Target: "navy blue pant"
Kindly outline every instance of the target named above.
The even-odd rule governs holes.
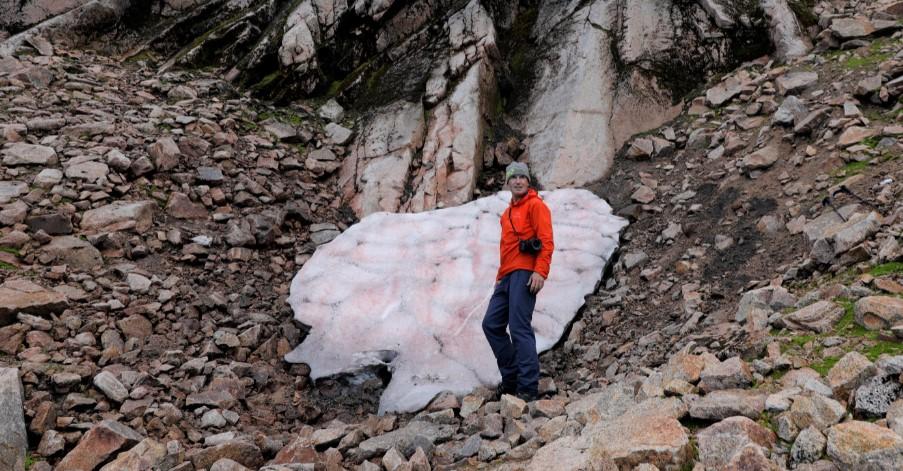
[[[502,383],[506,388],[513,389],[520,393],[538,394],[539,364],[534,333],[531,324],[536,297],[530,292],[527,284],[533,272],[528,270],[517,270],[506,275],[497,283],[482,324],[484,333],[495,355],[502,378]],[[510,335],[505,331],[510,329]]]

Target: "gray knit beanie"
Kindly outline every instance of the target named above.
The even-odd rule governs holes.
[[[506,167],[505,176],[505,180],[506,182],[515,176],[520,175],[525,177],[529,180],[530,178],[528,166],[524,163],[518,162],[512,162]]]

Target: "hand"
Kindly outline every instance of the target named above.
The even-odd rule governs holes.
[[[533,294],[537,294],[543,287],[545,279],[542,275],[534,272],[528,281],[527,285],[532,295]]]

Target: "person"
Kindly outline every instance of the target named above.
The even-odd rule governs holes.
[[[484,333],[496,358],[502,381],[498,388],[498,394],[513,394],[528,402],[536,399],[538,394],[539,362],[534,334],[531,324],[536,297],[548,277],[554,245],[550,210],[530,184],[529,169],[525,163],[514,162],[507,166],[505,174],[506,184],[511,192],[510,204],[501,216],[500,265],[496,278],[495,287],[482,323]],[[542,246],[537,252],[521,251],[522,241],[535,242],[530,239],[538,239]]]

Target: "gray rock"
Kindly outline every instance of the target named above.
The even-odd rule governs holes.
[[[28,192],[28,183],[17,181],[0,181],[0,203],[5,203],[14,198],[18,197]]]
[[[796,122],[799,122],[807,116],[809,112],[804,102],[794,95],[792,95],[785,98],[783,102],[774,115],[773,118],[776,123],[787,125],[792,125]]]
[[[820,459],[824,452],[827,443],[827,439],[817,428],[809,426],[800,432],[792,446],[790,456],[791,463],[795,465],[803,463],[812,463]]]
[[[318,109],[319,116],[332,122],[338,122],[342,120],[344,116],[344,109],[335,99],[331,99]]]
[[[56,212],[47,214],[31,216],[25,219],[25,223],[28,225],[31,232],[36,233],[41,230],[50,235],[63,235],[70,234],[74,231],[69,216]]]
[[[157,206],[153,201],[138,201],[134,202],[118,201],[111,204],[98,208],[86,211],[83,215],[81,223],[81,229],[89,233],[102,231],[111,232],[122,230],[134,230],[139,233],[147,231],[153,223],[153,215]]]
[[[783,322],[790,328],[801,330],[808,330],[820,333],[826,333],[833,329],[834,325],[844,314],[844,308],[830,301],[819,301],[791,313],[783,317]]]
[[[333,144],[344,145],[348,143],[354,135],[353,131],[335,123],[330,123],[326,125],[325,130],[327,136]]]
[[[200,182],[216,184],[222,182],[224,178],[222,171],[219,167],[212,167],[202,166],[197,168],[197,175]]]
[[[109,173],[109,167],[104,163],[93,161],[86,161],[66,167],[64,174],[68,178],[83,180],[90,182],[96,182],[102,179],[105,179]]]
[[[859,416],[877,418],[884,417],[893,402],[897,400],[903,392],[903,387],[897,379],[898,375],[885,375],[883,376],[875,376],[868,379],[855,391],[854,395],[855,411]]]
[[[63,173],[59,169],[45,168],[36,176],[33,182],[34,185],[41,188],[48,189],[60,183],[63,177]]]
[[[176,167],[179,163],[181,155],[180,149],[172,137],[167,136],[159,139],[153,144],[148,147],[148,154],[153,160],[155,167],[160,171],[169,171]]]
[[[7,470],[19,471],[24,469],[25,456],[28,444],[26,427],[24,417],[24,392],[19,376],[19,368],[0,368],[0,468]]]
[[[778,92],[783,95],[790,95],[798,93],[808,88],[817,82],[819,77],[817,73],[813,72],[790,72],[792,73],[787,73],[777,78],[776,83]]]
[[[740,162],[741,166],[747,170],[755,170],[764,169],[772,166],[779,158],[781,154],[779,146],[775,145],[769,145],[750,154],[743,158]]]
[[[65,264],[80,270],[89,270],[103,265],[103,259],[99,250],[86,241],[74,236],[63,236],[53,238],[51,242],[42,248],[42,252],[48,256],[51,262]]]
[[[111,373],[107,371],[103,371],[94,376],[93,384],[105,394],[108,398],[120,404],[128,398],[128,389]]]
[[[842,17],[831,20],[830,30],[842,40],[846,40],[865,37],[873,33],[876,30],[870,21],[862,17]]]
[[[391,448],[396,448],[406,456],[413,454],[417,447],[426,444],[426,448],[430,448],[438,442],[449,439],[455,432],[456,426],[440,425],[419,421],[414,421],[401,429],[367,439],[358,446],[364,459],[383,454]]]
[[[755,391],[736,389],[714,391],[701,397],[689,399],[689,415],[694,418],[710,420],[722,420],[734,416],[740,415],[754,419],[758,418],[765,408],[765,395]]]
[[[796,134],[807,135],[819,128],[830,118],[831,112],[831,108],[821,108],[811,112],[799,122],[798,120],[794,126],[794,133]]]
[[[264,129],[269,132],[280,141],[290,141],[294,139],[298,136],[298,133],[294,126],[280,121],[270,119],[261,123]]]
[[[735,77],[730,75],[728,78],[706,91],[706,101],[709,106],[718,107],[729,101],[736,96],[740,94],[745,84]]]
[[[776,439],[775,434],[747,417],[731,417],[705,428],[697,433],[697,442],[699,454],[699,460],[708,469],[723,469],[735,454],[743,448],[750,445],[768,448],[774,446]]]
[[[58,163],[57,155],[54,149],[47,146],[30,144],[18,142],[6,145],[0,153],[3,157],[2,163],[7,166],[30,165],[38,165],[43,166],[54,165]]]
[[[861,298],[857,301],[854,307],[854,318],[856,323],[870,330],[875,330],[886,329],[899,324],[903,321],[903,299],[889,296],[869,296]]]
[[[706,392],[725,389],[742,388],[752,384],[752,373],[748,365],[743,360],[738,357],[733,357],[722,362],[707,364],[700,374],[700,380],[699,385],[700,389]]]
[[[836,400],[818,395],[801,395],[793,398],[793,403],[790,410],[789,415],[797,429],[802,429],[812,426],[821,431],[839,422],[846,414],[846,408]]]

